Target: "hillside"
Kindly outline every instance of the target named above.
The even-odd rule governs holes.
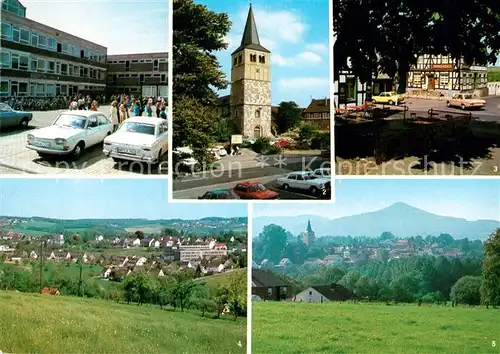
[[[397,237],[437,235],[447,233],[456,239],[464,238],[485,240],[496,228],[500,227],[500,222],[492,220],[483,220],[471,221],[459,218],[437,215],[411,206],[404,203],[396,203],[388,207],[377,211],[354,215],[331,220],[323,217],[306,215],[290,217],[258,217],[253,219],[254,238],[260,233],[265,225],[273,223],[281,226],[296,235],[305,230],[309,219],[317,237],[326,236],[357,236],[378,237],[383,232],[389,231]]]
[[[490,324],[498,322],[498,311],[490,309],[457,307],[404,305],[388,306],[384,304],[353,303],[300,303],[278,302],[254,302],[252,308],[252,348],[254,353],[413,353],[498,353],[498,330]]]
[[[75,297],[49,296],[0,291],[0,302],[2,306],[2,316],[0,316],[0,351],[11,353],[166,353],[246,353],[246,318],[235,322],[230,319],[217,319],[202,318],[198,312],[177,312],[162,310],[156,307],[119,304],[109,301],[84,299]]]
[[[48,234],[63,233],[66,229],[76,233],[86,231],[100,233],[105,235],[110,234],[132,232],[140,230],[146,233],[160,233],[163,228],[170,228],[187,233],[195,233],[199,235],[207,235],[219,232],[235,231],[236,232],[245,232],[247,227],[247,218],[243,217],[239,218],[221,218],[217,217],[205,218],[198,220],[186,220],[174,219],[158,220],[136,219],[89,219],[69,220],[35,217],[29,218],[0,216],[1,223],[0,226],[5,230],[17,232],[37,236]]]

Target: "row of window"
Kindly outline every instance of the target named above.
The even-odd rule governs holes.
[[[110,64],[121,64],[140,63],[153,63],[153,59],[143,59],[139,60],[111,60],[107,62]],[[167,59],[158,59],[154,60],[157,61],[159,63],[166,63],[167,61]]]
[[[52,51],[90,60],[102,63],[105,63],[106,59],[106,54],[77,46],[64,42],[59,42],[53,37],[22,27],[14,25],[4,21],[1,21],[1,38],[14,42]]]
[[[18,1],[9,1],[5,0],[3,1],[2,2],[2,10],[4,10],[13,14],[20,17],[26,17],[26,9],[20,5]]]
[[[40,97],[66,95],[71,95],[75,94],[80,90],[103,90],[104,86],[88,85],[82,85],[76,86],[69,84],[50,83],[33,81],[30,82],[26,81],[2,80],[0,82],[0,96],[4,97],[7,96],[19,96]]]
[[[102,80],[105,78],[105,71],[100,69],[79,65],[71,64],[67,62],[52,59],[48,59],[23,52],[10,51],[2,49],[0,53],[0,64],[1,68],[11,69],[34,72],[43,72],[69,76],[88,78]]]
[[[242,64],[243,59],[243,55],[241,54],[237,55],[239,56],[233,58],[233,66],[239,65]],[[249,55],[249,58],[250,62],[257,62],[257,55],[252,53],[252,54]],[[259,55],[258,59],[259,63],[265,64],[265,56],[263,55]]]
[[[461,78],[461,85],[471,85],[475,84],[475,86],[480,87],[485,87],[487,83],[487,74],[476,74],[476,77],[474,79],[474,73],[462,73]],[[436,73],[437,83],[440,86],[448,86],[451,80],[455,77],[449,73],[440,72],[442,73]],[[418,73],[413,73],[413,75],[410,79],[410,84],[419,86],[423,84],[425,80],[426,75]]]
[[[124,74],[114,74],[110,75],[113,82],[115,82],[117,78],[139,78],[141,82],[143,82],[145,78],[160,78],[161,83],[162,82],[166,82],[167,80],[167,75],[165,74],[161,74],[157,73],[153,74],[143,74],[131,73],[128,73]]]
[[[330,119],[330,113],[326,112],[322,112],[320,113],[306,113],[305,115],[305,119]]]

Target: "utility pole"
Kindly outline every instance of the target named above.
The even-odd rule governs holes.
[[[43,258],[44,242],[46,242],[42,240],[40,244],[40,280],[39,278],[40,286],[40,293],[43,288]]]
[[[82,290],[82,277],[83,265],[83,261],[81,257],[80,257],[78,262],[79,262],[80,271],[79,274],[79,296],[83,297]]]

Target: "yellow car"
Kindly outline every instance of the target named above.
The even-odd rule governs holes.
[[[372,96],[372,102],[376,104],[383,104],[396,105],[404,102],[404,96],[397,93],[398,92],[391,91],[393,92],[383,92],[381,93],[377,96]]]

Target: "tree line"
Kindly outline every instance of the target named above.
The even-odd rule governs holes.
[[[481,246],[483,251],[478,255],[474,252],[465,257],[425,256],[414,256],[398,259],[370,259],[360,264],[339,265],[306,263],[289,265],[278,268],[292,282],[297,293],[312,285],[322,285],[332,283],[339,283],[352,291],[361,298],[372,301],[421,302],[437,303],[447,301],[472,305],[500,306],[500,235],[499,228]],[[293,240],[293,236],[277,225],[267,225],[254,244],[256,257],[269,257],[269,259],[278,260],[288,248],[287,237]],[[461,240],[455,240],[445,233],[435,238],[430,236],[427,241],[434,241],[449,245],[463,244],[468,249],[475,249],[477,242],[465,242]],[[390,235],[385,233],[381,237],[386,240]]]
[[[32,293],[39,293],[41,288],[46,287],[57,288],[62,295],[104,299],[126,303],[157,305],[163,308],[167,306],[173,309],[183,311],[187,309],[199,310],[202,316],[212,312],[217,319],[226,311],[231,313],[235,319],[240,316],[246,316],[247,307],[246,300],[247,286],[246,288],[247,278],[245,271],[234,271],[223,276],[226,279],[206,281],[202,278],[194,279],[195,272],[187,272],[179,271],[160,278],[145,271],[138,271],[127,275],[122,283],[104,282],[98,278],[97,272],[92,272],[80,278],[65,272],[62,265],[49,272],[47,266],[43,271],[43,280],[40,284],[40,268],[36,262],[32,262],[27,268],[11,267],[4,267],[0,269],[0,289]]]

